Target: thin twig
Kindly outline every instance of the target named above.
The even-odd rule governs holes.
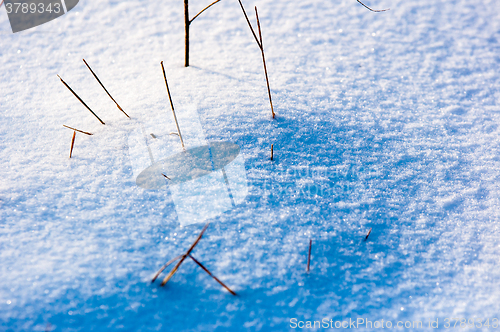
[[[184,256],[182,255],[180,255],[176,257],[167,262],[155,275],[152,280],[152,283],[156,282],[155,281],[161,273],[165,269],[174,262]]]
[[[236,296],[236,293],[233,291],[221,281],[216,277],[206,268],[197,260],[190,254],[189,253],[189,257],[197,264],[208,274],[214,279],[227,290],[233,295]]]
[[[173,276],[176,273],[180,266],[187,257],[198,243],[201,239],[204,233],[208,227],[210,223],[207,223],[202,230],[195,241],[188,250],[182,257],[180,260],[170,272],[164,279],[162,282],[161,286],[164,286]]]
[[[260,47],[262,55],[263,62],[265,73],[266,80],[268,92],[273,119],[275,118],[275,115],[272,100],[268,76],[266,62],[264,52],[262,36],[261,32],[260,21],[258,16],[257,7],[255,6],[256,17],[257,21],[258,28],[260,40]]]
[[[189,21],[189,24],[191,24],[194,19],[195,19],[202,13],[213,5],[222,0],[217,0],[215,1],[206,7],[202,10]]]
[[[239,2],[245,17],[253,35],[256,41],[259,46],[259,48],[262,48],[260,43],[251,24],[249,19],[243,6],[241,0],[238,0]]]
[[[125,114],[125,112],[115,100],[104,86],[103,84],[91,68],[83,58],[83,61],[96,79],[108,95],[117,106],[121,112],[122,111],[130,120],[130,118],[126,112]]]
[[[72,153],[74,145],[76,135],[76,131],[74,131],[72,139],[71,147],[70,152],[69,158],[73,157],[72,156]]]
[[[175,112],[173,103],[167,80],[166,73],[164,68],[163,61],[161,61],[161,65],[163,72],[164,77],[169,98],[171,106],[172,111],[174,116],[174,118],[178,132],[179,137],[180,137],[182,147],[185,151],[185,147],[184,145],[182,136]]]
[[[310,239],[309,248],[308,254],[307,267],[307,272],[311,271],[310,270],[310,265],[311,253],[312,243],[312,239]]]
[[[372,231],[372,228],[370,228],[364,240],[367,241],[368,238]]]
[[[91,133],[85,132],[71,127],[64,125],[63,126],[65,127],[72,130],[77,131],[84,134],[89,135],[94,135]]]
[[[162,173],[163,176],[169,180],[171,180],[169,177]]]
[[[74,95],[91,113],[104,125],[106,124],[89,108],[86,104],[71,88],[59,75],[57,75],[60,79],[61,81]]]
[[[273,161],[273,144],[271,144],[271,161]]]
[[[382,12],[390,10],[390,8],[381,10],[374,10],[367,6],[363,3],[361,1],[357,0],[357,2],[364,6],[366,8],[373,12]]]
[[[260,21],[258,15],[257,7],[255,5],[254,9],[255,8],[256,19],[258,28],[259,35],[260,47],[262,51],[263,49],[263,43],[261,30],[260,25]]]

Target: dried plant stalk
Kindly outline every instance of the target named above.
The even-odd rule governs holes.
[[[256,41],[258,45],[261,52],[265,74],[267,86],[269,99],[272,113],[272,117],[275,118],[275,114],[273,106],[270,87],[267,70],[263,45],[262,35],[261,30],[259,17],[258,16],[257,7],[255,7],[255,10],[257,23],[259,35],[259,39],[257,37],[244,8],[241,2],[241,0],[238,0],[239,2],[247,22]]]
[[[101,124],[105,125],[105,123],[92,111],[82,99],[78,96],[64,80],[58,75],[57,75],[60,79],[61,81],[72,93],[89,111],[101,122]]]
[[[190,31],[190,24],[201,14],[206,10],[212,6],[220,1],[221,0],[217,0],[213,2],[202,10],[191,19],[189,19],[189,9],[188,0],[184,0],[184,8],[185,30],[185,67],[189,67],[189,53]]]
[[[167,90],[173,114],[176,126],[178,131],[177,135],[180,137],[181,143],[183,150],[185,150],[185,146],[184,145],[182,136],[175,112],[173,103],[167,80],[166,73],[164,68],[163,61],[161,61],[161,65],[163,72],[164,78],[166,85]]]
[[[152,283],[156,282],[155,281],[161,273],[164,270],[170,265],[177,260],[183,257],[183,255],[180,255],[176,257],[167,262],[155,275],[152,280]]]
[[[188,256],[197,264],[208,274],[221,285],[233,295],[236,296],[236,293],[233,291],[221,281],[216,277],[205,267],[197,260],[191,255]]]
[[[366,241],[370,235],[372,231],[372,228],[370,228],[364,240]]]
[[[71,127],[64,125],[62,126],[65,127],[74,131],[78,131],[78,132],[88,135],[94,135],[91,133],[85,132]]]
[[[381,10],[376,10],[372,9],[363,3],[359,0],[357,0],[357,2],[364,6],[366,8],[373,12],[382,12],[390,10],[390,8]]]
[[[307,267],[307,272],[311,271],[310,270],[311,253],[312,245],[312,239],[310,239],[309,246],[308,254]]]
[[[73,157],[72,156],[72,153],[74,145],[76,135],[76,131],[74,131],[72,139],[71,147],[70,152],[69,158]]]
[[[98,77],[84,59],[83,60],[83,61],[88,68],[99,83],[104,90],[119,109],[121,111],[130,119],[130,118],[126,112],[125,112],[111,95],[105,87]]]

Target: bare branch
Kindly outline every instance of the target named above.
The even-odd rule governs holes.
[[[373,12],[382,12],[390,10],[390,8],[381,10],[374,10],[367,6],[363,3],[361,1],[357,0],[357,2],[364,6],[366,8]]]
[[[215,1],[206,7],[202,10],[189,21],[189,24],[191,24],[194,19],[196,19],[199,15],[212,6],[218,2],[222,0],[217,0]]]

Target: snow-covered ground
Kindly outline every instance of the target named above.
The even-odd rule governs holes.
[[[183,3],[179,1],[82,1],[68,14],[36,28],[12,34],[4,5],[0,10],[0,328],[4,331],[255,331],[293,331],[291,320],[348,320],[421,321],[428,328],[428,321],[439,319],[439,329],[445,329],[445,318],[489,319],[490,329],[477,326],[468,330],[493,330],[500,311],[499,226],[500,126],[500,8],[496,0],[389,0],[365,1],[371,8],[391,8],[383,13],[372,13],[353,0],[326,1],[244,0],[244,4],[255,26],[253,5],[259,9],[276,120],[272,120],[260,52],[236,0],[221,0],[191,24],[191,67],[184,68],[184,36]],[[159,61],[164,61],[172,96],[179,113],[194,104],[207,141],[230,141],[240,146],[245,162],[248,194],[241,204],[215,217],[193,255],[239,295],[234,298],[189,260],[165,287],[150,282],[153,275],[166,261],[184,252],[195,239],[205,222],[181,226],[170,189],[146,190],[137,186],[129,150],[129,135],[144,123],[174,125]],[[127,119],[115,106],[82,62],[84,57],[131,119]],[[58,80],[58,73],[107,124],[103,127]],[[93,137],[77,134],[72,159],[68,158],[72,134],[63,124],[94,133]],[[305,272],[309,238],[313,238],[311,272]],[[192,16],[209,3],[191,0]],[[275,161],[269,161],[270,145],[274,143]],[[367,242],[362,241],[369,228],[372,232]]]

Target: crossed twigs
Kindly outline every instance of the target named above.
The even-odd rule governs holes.
[[[191,255],[192,251],[201,239],[204,233],[208,227],[210,223],[207,223],[202,230],[195,241],[183,255],[180,255],[172,259],[163,266],[155,275],[152,280],[153,284],[158,277],[168,266],[172,264],[176,261],[179,260],[179,261],[170,272],[162,281],[161,286],[164,286],[173,276],[178,270],[180,266],[188,256],[190,258],[208,274],[233,295],[236,296],[236,293],[228,287],[221,281],[216,277],[201,263]]]

